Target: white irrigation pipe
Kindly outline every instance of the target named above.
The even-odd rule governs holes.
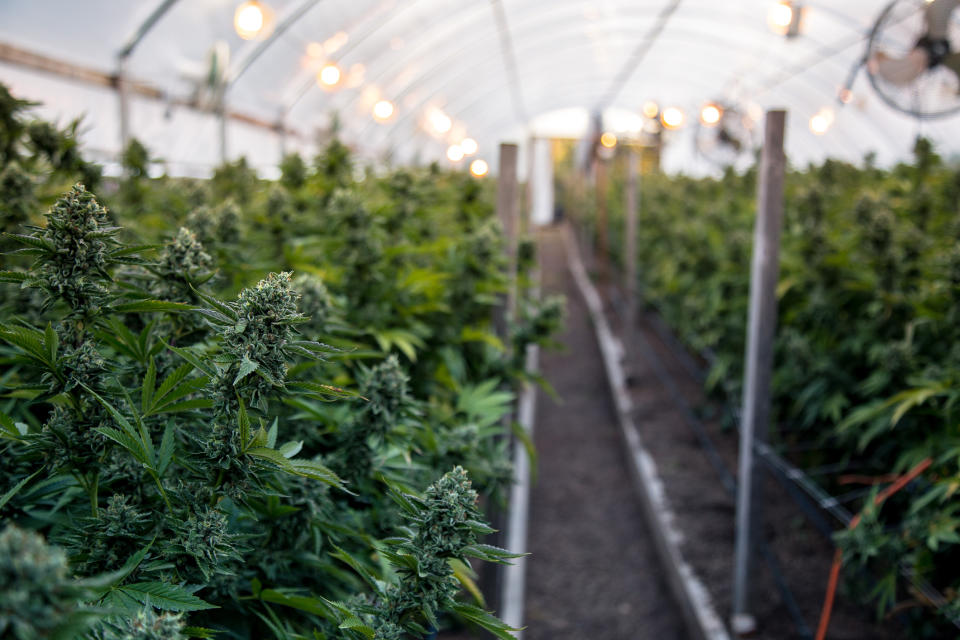
[[[506,548],[515,553],[527,553],[527,548],[531,482],[530,456],[521,438],[516,438],[513,447],[513,458],[515,481],[511,489],[508,515]],[[521,557],[513,560],[513,564],[504,567],[502,599],[500,613],[503,621],[513,628],[519,629],[523,626],[524,612],[526,557]],[[522,392],[518,408],[518,422],[529,438],[533,437],[537,390],[534,384],[528,383]],[[539,350],[536,345],[529,345],[526,355],[526,370],[535,372],[538,366]],[[522,637],[522,630],[515,633],[518,640]]]

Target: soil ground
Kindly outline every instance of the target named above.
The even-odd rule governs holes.
[[[694,431],[687,411],[695,415],[711,439],[727,472],[736,476],[738,439],[733,429],[723,429],[719,420],[703,419],[704,415],[720,415],[720,410],[705,400],[701,381],[691,369],[699,363],[666,334],[654,313],[639,313],[627,356],[635,420],[644,444],[655,460],[679,529],[683,533],[682,553],[709,590],[719,614],[727,619],[732,607],[732,593],[735,499],[722,485],[720,473],[712,466]],[[751,609],[759,624],[755,637],[770,640],[799,640],[812,637],[810,630],[816,631],[834,551],[832,544],[814,528],[788,493],[770,474],[764,474],[762,503],[765,540],[796,603],[807,630],[799,629],[765,561],[757,560]],[[878,623],[870,609],[859,604],[841,590],[837,595],[827,636],[830,640],[886,640],[905,637],[896,621]],[[610,282],[599,286],[614,333],[623,337],[623,294]]]
[[[635,639],[682,640],[689,637],[666,584],[632,484],[596,340],[586,309],[568,270],[561,227],[543,229],[538,237],[543,293],[564,293],[567,298],[566,328],[558,339],[565,347],[560,351],[541,351],[540,369],[560,397],[560,402],[539,391],[534,436],[540,464],[531,497],[524,638],[528,640],[631,640]],[[627,363],[637,424],[644,444],[655,460],[682,537],[682,552],[710,593],[719,614],[727,618],[731,609],[735,504],[691,429],[684,405],[702,417],[710,408],[690,364],[695,361],[664,336],[653,314],[639,314]],[[816,629],[834,547],[809,522],[785,490],[768,476],[764,486],[764,534],[808,628]],[[798,640],[811,637],[798,629],[766,564],[758,561],[753,604],[759,627],[755,638],[766,640]],[[837,597],[827,637],[831,640],[890,640],[904,637],[896,622],[877,623],[871,612],[841,591]],[[712,420],[700,419],[728,471],[736,470],[737,438]],[[600,284],[608,318],[616,334],[622,335],[623,296],[613,284]],[[442,635],[444,640],[466,640],[477,637],[462,632]]]
[[[566,328],[558,340],[567,347],[562,351],[541,351],[540,367],[559,397],[559,402],[541,391],[538,398],[534,434],[538,457],[538,474],[531,495],[525,638],[531,640],[608,640],[633,639],[679,640],[686,637],[681,617],[671,598],[629,475],[628,461],[622,445],[600,355],[588,314],[566,267],[566,257],[558,229],[544,230],[540,250],[543,293],[564,293],[567,298]]]

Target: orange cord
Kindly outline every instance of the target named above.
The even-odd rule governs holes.
[[[824,602],[816,636],[816,640],[825,640],[836,593],[842,561],[842,551],[838,548],[835,552],[831,568]],[[874,505],[879,505],[908,484],[927,469],[932,463],[932,459],[928,457],[922,461],[888,487],[879,493],[874,500]],[[847,527],[852,530],[861,522],[862,512],[854,516]]]

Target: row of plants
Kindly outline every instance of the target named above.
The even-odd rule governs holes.
[[[526,345],[547,341],[562,319],[562,301],[524,296],[517,316],[499,336],[492,324],[509,279],[489,184],[434,168],[376,173],[355,166],[348,148],[334,139],[312,163],[288,155],[279,182],[260,181],[243,160],[220,167],[209,181],[149,177],[150,152],[134,141],[124,155],[124,178],[109,180],[78,156],[75,125],[64,129],[34,120],[28,107],[0,85],[0,223],[2,231],[0,334],[0,637],[35,638],[336,638],[390,640],[425,637],[454,621],[478,625],[505,639],[512,631],[486,610],[471,562],[508,562],[512,554],[483,542],[491,532],[485,514],[501,503],[513,476],[508,454],[512,389],[533,377],[522,368]],[[55,141],[40,143],[40,128]],[[76,159],[61,162],[63,148]]]
[[[929,140],[916,141],[913,161],[885,169],[877,168],[869,156],[860,167],[836,161],[788,170],[781,252],[773,397],[772,439],[783,452],[806,468],[834,465],[844,471],[820,478],[834,495],[860,490],[867,495],[848,506],[865,511],[857,528],[836,534],[846,566],[867,567],[869,572],[847,571],[848,588],[875,603],[879,616],[897,613],[911,625],[911,637],[956,637],[960,610],[960,429],[957,411],[960,383],[960,168],[939,158]],[[739,403],[745,342],[757,171],[727,172],[719,179],[655,174],[643,175],[637,256],[643,301],[655,310],[709,369],[706,386],[716,399],[732,404]],[[613,162],[606,200],[610,216],[608,244],[614,262],[622,263],[624,162]],[[587,212],[577,219],[586,234],[597,234],[594,192],[567,186],[571,210]],[[932,463],[922,476],[880,506],[872,505],[878,489],[929,458]],[[930,581],[946,598],[934,602],[900,577],[904,572]]]

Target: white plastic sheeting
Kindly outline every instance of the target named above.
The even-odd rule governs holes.
[[[946,156],[960,152],[957,118],[921,122],[893,111],[878,100],[862,71],[853,86],[853,103],[840,107],[835,95],[864,52],[866,35],[886,1],[858,0],[804,2],[803,33],[792,39],[773,33],[766,24],[773,0],[681,0],[654,39],[649,37],[675,0],[487,0],[476,2],[441,0],[267,0],[278,26],[289,21],[289,28],[270,42],[241,40],[233,30],[233,15],[240,0],[178,0],[142,40],[128,61],[128,78],[162,90],[168,101],[132,98],[130,130],[176,173],[202,174],[220,160],[219,127],[216,116],[178,105],[195,93],[197,82],[208,73],[207,55],[217,41],[229,47],[227,108],[269,123],[281,122],[299,135],[286,135],[285,148],[311,153],[337,113],[341,137],[369,159],[402,162],[444,160],[447,147],[468,135],[480,143],[478,155],[494,162],[499,141],[527,142],[539,115],[567,113],[567,121],[553,120],[552,129],[573,135],[596,109],[637,111],[647,99],[684,108],[691,123],[704,102],[714,100],[739,105],[742,112],[781,106],[789,110],[787,153],[795,166],[832,156],[854,161],[873,151],[884,165],[907,156],[918,132],[930,136]],[[161,0],[1,0],[0,42],[110,74],[117,72],[117,54]],[[0,79],[21,96],[44,102],[43,114],[64,120],[84,114],[84,144],[103,158],[115,156],[120,146],[116,91],[106,87],[92,87],[8,64],[0,64]],[[275,166],[281,154],[281,137],[271,130],[228,121],[228,157],[244,156],[263,172]],[[692,126],[669,134],[663,163],[667,170],[700,173],[717,169],[696,156]],[[808,127],[809,118],[826,106],[835,109],[835,123],[825,135],[815,136]],[[333,62],[344,76],[335,91],[321,88],[314,78],[321,65]],[[383,98],[394,103],[397,112],[384,124],[371,118],[372,105]],[[453,119],[449,130],[440,134],[429,125],[429,114],[439,110]]]

